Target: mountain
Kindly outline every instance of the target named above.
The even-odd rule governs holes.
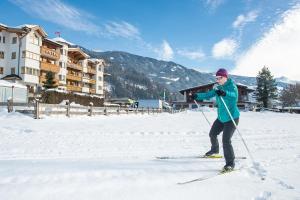
[[[108,73],[112,75],[105,78],[109,85],[111,95],[115,97],[149,98],[163,97],[162,96],[164,89],[168,97],[172,93],[173,95],[179,91],[184,89],[214,82],[215,80],[213,73],[206,73],[187,68],[179,64],[136,55],[125,52],[117,51],[97,52],[88,50],[83,48],[84,51],[94,58],[99,58],[104,59],[107,65],[105,69],[107,74]],[[254,87],[256,86],[256,78],[254,77],[231,75],[232,79],[237,83]],[[288,84],[279,80],[278,81],[281,87]],[[177,95],[178,98],[181,95]]]

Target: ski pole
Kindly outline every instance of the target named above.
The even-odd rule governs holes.
[[[199,111],[200,108],[201,111],[201,112],[209,125],[211,128],[211,124],[204,113],[202,109],[201,110],[200,107],[196,100],[194,100],[194,101],[198,108]]]
[[[256,163],[246,143],[244,139],[237,126],[237,125],[234,120],[227,106],[227,105],[224,100],[222,96],[220,96],[221,99],[226,109],[226,110],[230,117],[237,131],[238,132],[241,139],[251,159],[253,165],[255,166],[255,162]],[[259,173],[258,169],[255,168],[260,176],[261,176],[261,179],[264,180],[264,177]]]

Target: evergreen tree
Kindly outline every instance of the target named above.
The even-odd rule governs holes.
[[[54,73],[49,71],[49,72],[46,73],[46,81],[42,82],[44,83],[45,90],[46,89],[56,88],[58,86],[54,85],[56,84],[56,81],[54,81],[55,74]]]
[[[262,102],[264,107],[266,108],[268,107],[271,100],[277,98],[277,91],[276,82],[272,75],[271,74],[270,70],[266,67],[264,66],[257,76],[256,78],[257,82],[257,86],[255,94],[258,102]]]

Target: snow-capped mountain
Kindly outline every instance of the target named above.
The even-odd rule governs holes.
[[[97,52],[84,49],[87,53],[93,57],[104,59],[109,66],[106,68],[106,72],[113,76],[107,78],[108,83],[113,87],[118,88],[116,87],[125,84],[145,91],[146,93],[150,85],[155,85],[151,88],[157,92],[156,88],[165,89],[170,92],[177,92],[183,89],[197,86],[214,82],[215,81],[214,74],[196,71],[196,70],[187,68],[179,64],[172,62],[168,62],[146,57],[136,55],[125,52],[117,51]],[[253,87],[252,88],[256,86],[256,77],[252,77],[232,75],[234,82]],[[277,81],[279,86],[283,87],[287,85],[286,79],[278,79]],[[123,86],[122,92],[113,94],[113,96],[121,96],[120,93],[129,93],[124,90],[129,89]]]

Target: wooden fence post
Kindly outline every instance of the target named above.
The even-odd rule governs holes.
[[[91,102],[89,103],[88,116],[92,116],[93,110],[93,103]]]
[[[34,118],[36,119],[40,119],[40,103],[38,99],[36,99],[35,102],[35,109]]]
[[[7,107],[8,113],[12,112],[13,110],[13,103],[12,99],[8,99],[7,102]]]
[[[66,102],[66,116],[69,117],[70,117],[70,103],[68,99]]]
[[[105,106],[104,111],[104,115],[108,115],[107,108]]]
[[[121,114],[120,113],[120,107],[118,107],[117,111],[117,115]]]

